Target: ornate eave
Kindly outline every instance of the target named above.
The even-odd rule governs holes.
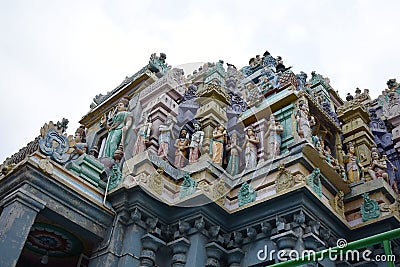
[[[330,126],[333,126],[336,130],[340,132],[341,131],[341,127],[325,112],[322,107],[311,95],[304,91],[304,95],[310,103],[311,102],[312,102],[314,107],[323,115],[324,119],[328,121],[330,124]],[[313,115],[315,115],[314,113]]]
[[[239,116],[238,123],[242,122],[245,125],[249,125],[257,121],[257,118],[268,118],[271,112],[273,113],[283,107],[289,105],[297,99],[298,99],[298,91],[294,90],[294,86],[290,86],[290,87],[275,94],[270,97],[265,99],[258,105],[252,107],[244,112]]]
[[[122,97],[127,95],[131,97],[136,94],[137,94],[141,84],[149,79],[152,79],[150,83],[154,82],[156,78],[151,72],[147,70],[142,74],[138,77],[130,82],[119,89],[108,98],[93,109],[84,116],[82,118],[79,122],[80,124],[84,125],[88,128],[92,126],[99,121],[102,116],[113,107],[115,106]]]

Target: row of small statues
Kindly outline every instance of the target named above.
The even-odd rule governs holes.
[[[320,153],[321,157],[325,159],[327,163],[331,165],[342,177],[345,180],[350,184],[356,182],[365,181],[369,178],[374,180],[382,177],[397,193],[398,191],[396,180],[390,181],[388,171],[388,164],[392,166],[393,171],[397,171],[397,167],[391,163],[385,154],[380,157],[378,149],[375,147],[371,147],[371,163],[367,166],[363,166],[362,162],[366,160],[365,155],[361,155],[361,157],[356,157],[354,145],[350,142],[347,147],[347,154],[338,145],[338,152],[341,154],[342,162],[333,157],[330,147],[324,145],[323,139],[317,136],[312,137],[313,144],[316,149]]]
[[[246,131],[244,144],[239,145],[239,138],[237,133],[232,133],[228,143],[228,137],[225,125],[221,124],[214,129],[210,146],[210,154],[213,162],[222,166],[226,157],[228,159],[227,170],[230,174],[235,175],[239,173],[240,161],[241,155],[244,150],[245,165],[245,169],[250,169],[256,167],[258,160],[258,150],[257,146],[260,142],[252,127],[248,127]],[[204,133],[199,122],[193,122],[194,131],[190,137],[189,132],[186,128],[181,129],[179,136],[174,143],[175,151],[174,166],[177,168],[183,168],[187,160],[191,164],[197,162],[203,149]],[[269,125],[265,137],[268,141],[268,154],[267,158],[271,158],[280,154],[281,139],[280,135],[283,131],[283,127],[279,122],[275,121],[274,115],[271,115]],[[172,139],[174,139],[173,128],[173,121],[171,117],[167,117],[165,124],[159,125],[159,131],[158,142],[159,146],[157,154],[165,160],[167,159],[170,144]],[[133,156],[134,156],[146,150],[146,145],[149,141],[152,124],[148,116],[145,115],[146,118],[139,130],[137,139],[134,146]],[[228,153],[228,157],[224,156]]]
[[[234,133],[230,136],[229,142],[227,142],[227,136],[225,126],[220,125],[214,130],[212,143],[210,151],[214,162],[218,164],[222,165],[223,161],[222,157],[228,153],[228,171],[234,175],[238,173],[240,163],[238,161],[244,149],[245,168],[250,169],[256,167],[258,158],[257,146],[260,142],[252,127],[248,127],[246,131],[245,140],[242,146],[239,146],[238,134]],[[133,124],[133,119],[132,114],[128,112],[129,98],[124,97],[119,100],[115,113],[110,123],[105,125],[108,130],[108,134],[103,151],[102,156],[110,158],[114,158],[116,152],[118,147],[126,145],[126,137]],[[179,136],[175,141],[174,146],[176,149],[174,164],[177,168],[183,168],[186,158],[191,164],[197,161],[201,153],[204,135],[200,125],[197,121],[194,125],[194,131],[189,141],[188,129],[182,129]],[[267,160],[280,155],[281,138],[281,134],[284,130],[283,126],[275,120],[275,116],[271,114],[268,126],[264,137],[267,141]],[[172,117],[168,116],[164,124],[159,126],[158,144],[159,143],[158,155],[164,159],[167,159],[170,142],[174,139],[173,128],[173,121]],[[311,128],[315,123],[314,118],[308,114],[308,106],[304,103],[300,102],[298,110],[296,114],[297,132],[301,138],[311,138]],[[145,151],[150,137],[152,125],[149,115],[143,114],[143,121],[142,125],[139,129],[133,151],[133,156]],[[75,150],[71,156],[71,160],[77,157],[76,156],[87,152],[87,147],[86,143],[82,141],[84,138],[84,128],[79,128],[75,134]],[[96,153],[95,148],[93,153]]]
[[[227,159],[227,171],[233,175],[239,173],[241,153],[244,152],[245,164],[245,169],[250,169],[256,167],[258,160],[258,150],[257,146],[260,142],[252,127],[247,127],[244,142],[240,147],[239,142],[238,133],[233,133],[230,137],[229,143],[225,126],[221,124],[214,130],[210,147],[210,152],[213,162],[222,166],[225,158]],[[129,99],[124,97],[118,102],[116,112],[113,116],[110,124],[106,126],[108,129],[108,134],[103,151],[102,156],[113,159],[117,153],[121,152],[119,148],[125,145],[125,139],[133,123],[133,118],[131,114],[128,110]],[[197,162],[200,155],[203,149],[204,134],[199,123],[195,121],[194,125],[194,130],[189,140],[189,131],[185,128],[181,129],[179,136],[173,144],[176,150],[174,162],[174,166],[178,168],[183,168],[186,162],[192,163]],[[281,135],[284,129],[282,125],[271,115],[268,127],[264,137],[267,141],[267,158],[271,158],[280,155]],[[164,159],[167,159],[170,143],[174,139],[173,128],[173,121],[172,117],[168,116],[164,124],[159,126],[158,146],[159,145],[157,154]],[[142,126],[139,128],[132,157],[146,150],[150,137],[152,125],[151,121],[148,115],[144,114]],[[71,154],[70,160],[74,160],[83,154],[88,152],[88,148],[85,140],[85,132],[84,127],[79,127],[75,134],[75,143],[73,146],[74,151]],[[89,154],[96,156],[98,152],[96,148],[92,148]]]

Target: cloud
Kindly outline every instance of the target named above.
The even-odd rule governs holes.
[[[147,63],[151,53],[166,52],[168,64],[177,65],[188,63],[223,60],[239,67],[245,66],[250,58],[267,50],[273,54],[282,56],[286,65],[292,65],[295,72],[302,70],[309,73],[313,70],[330,78],[333,87],[344,96],[358,87],[371,89],[371,95],[376,98],[390,78],[399,78],[400,60],[397,10],[400,6],[397,1],[385,1],[385,5],[374,1],[236,1],[82,1],[29,1],[17,0],[0,3],[0,28],[2,35],[0,46],[0,85],[2,96],[0,100],[0,122],[2,126],[0,160],[16,152],[39,134],[40,127],[46,122],[61,120],[64,116],[70,120],[69,133],[73,133],[81,117],[89,111],[89,106],[94,96],[112,90],[127,76],[132,75]]]

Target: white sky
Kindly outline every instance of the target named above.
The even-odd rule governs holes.
[[[17,151],[38,135],[42,125],[51,120],[55,122],[65,117],[70,121],[68,133],[73,134],[81,117],[88,112],[94,95],[112,90],[126,78],[147,64],[151,52],[166,52],[168,63],[173,66],[194,62],[215,62],[221,59],[240,68],[247,64],[250,58],[267,50],[274,56],[282,55],[285,65],[293,67],[295,74],[304,71],[310,76],[312,70],[330,78],[331,84],[344,98],[347,92],[353,93],[356,87],[369,88],[374,99],[386,86],[386,81],[391,78],[400,79],[400,32],[399,21],[400,1],[326,1],[320,0],[294,1],[187,1],[132,1],[71,0],[67,1],[41,0],[0,0],[0,88],[1,92],[0,105],[0,162]]]

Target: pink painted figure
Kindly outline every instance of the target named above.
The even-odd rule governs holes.
[[[185,161],[187,157],[187,150],[189,147],[189,140],[187,137],[187,131],[186,129],[182,129],[179,137],[175,142],[174,147],[176,148],[175,155],[174,166],[179,169],[184,167]]]
[[[143,125],[140,128],[138,134],[137,139],[134,146],[133,156],[134,156],[146,150],[146,143],[148,143],[150,135],[152,123],[149,116],[145,113],[142,116]]]

